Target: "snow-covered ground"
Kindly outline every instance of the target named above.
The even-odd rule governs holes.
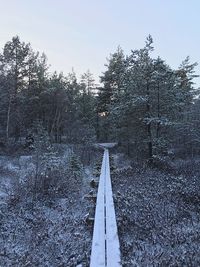
[[[122,155],[116,155],[113,161],[115,167],[111,175],[113,183],[113,190],[115,194],[116,212],[118,220],[118,230],[120,239],[122,259],[124,267],[171,266],[183,267],[184,266],[200,266],[200,255],[199,251],[200,245],[200,182],[199,177],[200,171],[199,162],[194,166],[185,162],[181,162],[182,166],[178,167],[180,163],[173,164],[174,169],[170,171],[160,171],[135,164],[125,168],[122,165],[119,169],[118,161],[122,159]],[[126,164],[129,162],[124,159]]]
[[[94,203],[83,197],[96,188],[90,188],[90,182],[94,177],[99,175],[102,158],[103,150],[97,155],[90,155],[91,164],[83,167],[80,176],[73,176],[64,170],[70,166],[68,160],[72,150],[63,148],[59,155],[59,172],[63,175],[55,177],[64,182],[59,192],[50,191],[49,195],[40,197],[33,201],[29,190],[28,183],[35,172],[35,163],[32,157],[23,155],[12,157],[0,156],[0,163],[0,266],[33,267],[37,266],[64,267],[89,266],[92,242],[93,225],[86,221],[86,214],[94,211]],[[200,256],[199,252],[200,242],[200,182],[199,178],[200,170],[200,161],[178,161],[171,164],[171,170],[160,171],[143,165],[136,164],[122,154],[115,154],[111,154],[111,173],[121,251],[123,267],[171,266],[178,267],[187,266],[196,267],[200,266]],[[78,162],[74,161],[75,168]]]
[[[31,156],[22,156],[24,155],[13,158],[1,156],[0,161],[0,166],[1,170],[0,179],[0,208],[1,206],[0,219],[1,230],[0,237],[0,266],[14,266],[18,267],[31,266],[47,266],[51,267],[64,266],[88,266],[91,248],[92,226],[85,223],[85,216],[89,211],[90,202],[83,197],[90,191],[90,181],[93,177],[93,171],[90,166],[85,167],[82,172],[79,182],[73,181],[72,177],[63,177],[63,179],[71,179],[68,184],[68,188],[62,190],[62,194],[42,197],[33,202],[28,194],[24,197],[19,193],[20,197],[18,199],[18,183],[26,185],[26,181],[35,170],[35,167]],[[65,164],[69,153],[65,153],[59,156]]]

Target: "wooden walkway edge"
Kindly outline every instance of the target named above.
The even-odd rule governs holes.
[[[105,148],[102,163],[97,196],[95,215],[94,228],[93,232],[92,249],[91,254],[90,267],[121,267],[120,258],[120,249],[115,212],[113,198],[111,180],[110,173],[109,156],[109,152],[107,148]]]

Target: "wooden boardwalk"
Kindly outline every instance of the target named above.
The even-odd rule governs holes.
[[[116,219],[114,205],[112,192],[112,188],[110,175],[109,154],[108,149],[104,145],[104,152],[98,189],[95,216],[93,235],[92,248],[90,264],[90,267],[117,267],[121,266],[120,259],[120,250]]]

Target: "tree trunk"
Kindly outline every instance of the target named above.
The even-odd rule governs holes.
[[[9,98],[9,102],[7,114],[6,129],[6,140],[8,143],[9,137],[9,130],[10,118],[11,104],[11,98]]]
[[[160,88],[158,83],[157,94],[157,114],[159,121],[160,119]],[[156,137],[159,138],[160,136],[160,121],[157,122]]]
[[[151,160],[153,156],[153,151],[152,138],[151,129],[151,125],[150,122],[147,126],[148,138],[148,151],[149,159]]]
[[[148,144],[148,154],[149,160],[152,160],[153,154],[153,150],[152,137],[151,126],[151,122],[148,122],[147,126],[147,130]],[[150,92],[149,83],[147,80],[147,88],[146,86],[147,92],[146,90],[147,96],[147,102],[146,106],[147,112],[148,117],[150,118],[150,98],[149,100],[150,96]]]
[[[98,114],[97,112],[96,126],[96,132],[97,140],[99,140],[99,119]]]
[[[52,136],[54,135],[55,140],[56,138],[56,128],[55,130],[56,126],[55,128],[56,124],[57,117],[58,109],[56,106],[56,110],[53,121],[51,125],[50,135],[52,140]]]

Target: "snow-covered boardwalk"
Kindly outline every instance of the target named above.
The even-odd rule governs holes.
[[[104,152],[98,189],[96,206],[94,226],[93,234],[92,249],[91,256],[90,267],[117,267],[121,266],[120,261],[120,251],[119,240],[117,230],[116,218],[115,214],[113,198],[112,194],[112,190],[110,174],[109,152],[105,145]]]

